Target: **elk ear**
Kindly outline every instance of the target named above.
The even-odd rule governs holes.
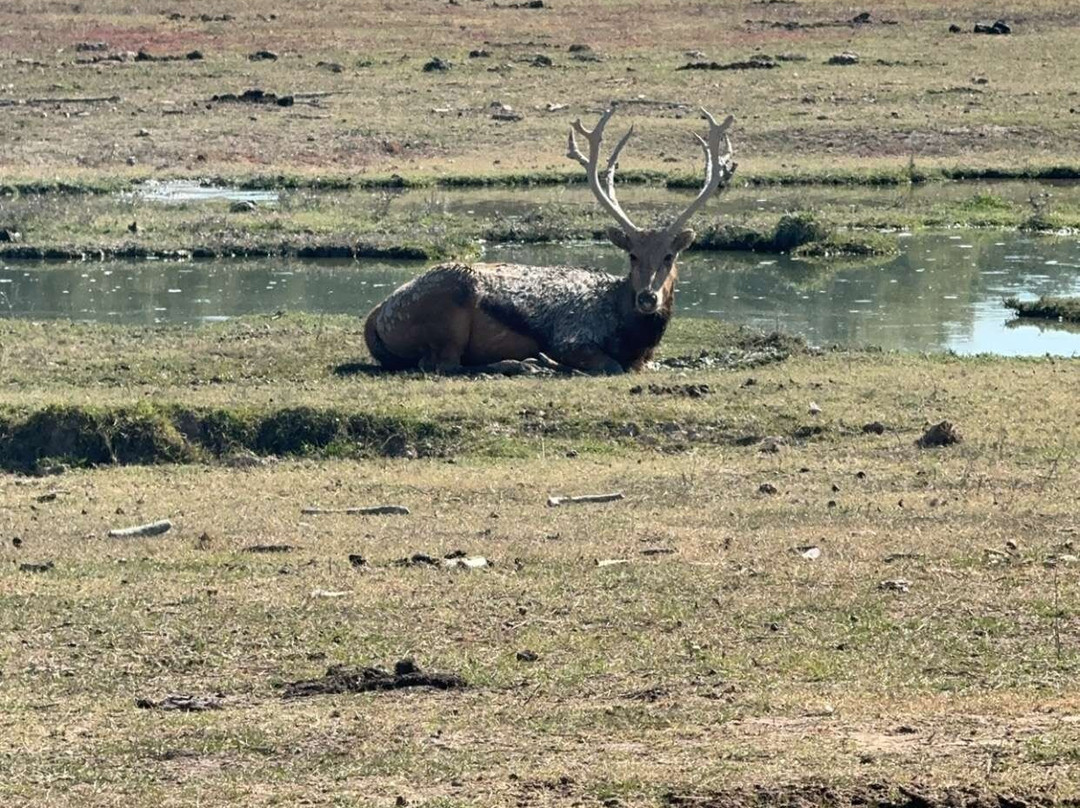
[[[685,250],[693,243],[696,233],[691,229],[686,229],[679,232],[673,239],[671,247],[671,251],[677,254]]]
[[[607,229],[607,236],[611,242],[624,251],[630,252],[631,248],[630,240],[624,231],[617,227],[612,226]]]

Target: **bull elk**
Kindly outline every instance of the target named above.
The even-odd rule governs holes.
[[[577,119],[571,126],[567,156],[584,166],[590,187],[598,202],[619,224],[607,230],[608,239],[630,255],[629,275],[621,277],[579,268],[526,266],[513,264],[445,264],[434,267],[397,289],[367,316],[364,338],[373,357],[385,368],[397,370],[415,368],[445,373],[483,371],[508,373],[531,372],[541,366],[604,375],[640,370],[661,340],[672,313],[677,257],[693,242],[694,232],[684,226],[715,192],[733,176],[735,165],[728,133],[733,117],[719,123],[703,108],[709,131],[705,138],[695,135],[705,152],[705,182],[698,196],[668,227],[644,230],[634,225],[617,201],[614,180],[619,157],[633,131],[633,126],[618,142],[600,173],[600,153],[604,129],[615,111],[610,107],[590,132]],[[588,141],[588,157],[579,151],[574,133]]]

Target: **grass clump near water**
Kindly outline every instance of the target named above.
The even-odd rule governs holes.
[[[1004,301],[1005,306],[1016,311],[1018,317],[1025,318],[1038,318],[1080,323],[1080,297],[1065,297],[1043,296],[1035,301],[1021,301],[1015,297],[1009,298]]]

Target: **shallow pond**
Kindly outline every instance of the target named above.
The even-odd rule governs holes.
[[[1031,237],[1010,233],[965,231],[964,235],[924,234],[901,237],[902,255],[886,260],[821,263],[796,262],[788,257],[735,253],[689,253],[682,262],[676,307],[679,316],[711,317],[804,335],[812,344],[875,345],[890,349],[1019,355],[1080,355],[1080,332],[1040,321],[1015,322],[1002,303],[1003,296],[1080,295],[1080,239]],[[279,310],[362,314],[399,284],[425,268],[422,264],[378,261],[326,262],[271,259],[238,261],[41,264],[0,265],[0,316],[94,320],[124,323],[190,323]],[[489,248],[485,260],[538,264],[573,264],[624,272],[625,256],[607,244],[512,245]]]

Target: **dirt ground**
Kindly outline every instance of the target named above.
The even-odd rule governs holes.
[[[588,122],[612,99],[622,102],[619,124],[635,123],[638,130],[626,164],[678,173],[698,171],[698,156],[689,132],[696,128],[696,106],[739,118],[735,139],[745,175],[827,175],[840,170],[905,170],[913,160],[917,167],[1070,164],[1080,147],[1078,21],[1064,3],[1032,1],[1010,14],[973,2],[893,1],[864,8],[841,2],[632,3],[553,0],[539,9],[521,3],[409,0],[382,3],[222,4],[206,15],[160,2],[134,8],[117,0],[77,6],[7,3],[0,9],[0,180],[47,176],[73,182],[169,175],[421,176],[574,171],[563,155],[567,123],[578,115]],[[255,88],[292,99],[290,106],[213,100]],[[998,37],[971,33],[987,14],[1006,13],[1012,32]],[[751,64],[770,59],[771,69],[678,70],[695,61]],[[855,52],[858,65],[829,65],[835,54]],[[449,69],[424,71],[437,56]],[[252,60],[262,50],[274,57]]]

